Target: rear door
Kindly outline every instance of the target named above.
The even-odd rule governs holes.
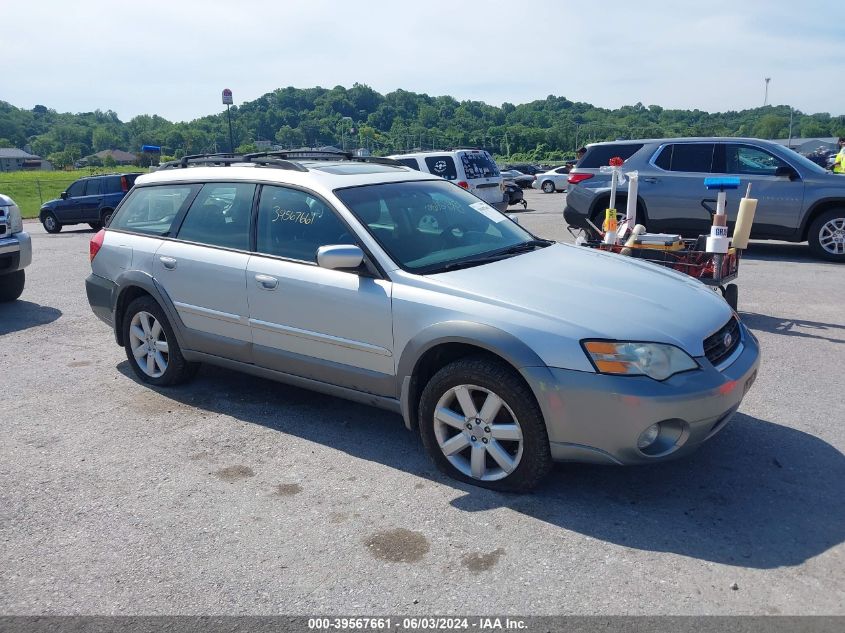
[[[457,157],[460,163],[458,167],[463,173],[465,179],[469,186],[468,190],[489,204],[494,205],[502,202],[503,197],[501,188],[502,178],[497,165],[488,152],[481,150],[468,150],[457,152]]]
[[[252,362],[251,346],[252,340],[248,319],[246,269],[250,254],[250,221],[255,185],[250,183],[206,183],[199,192],[184,217],[175,239],[163,241],[156,253],[153,262],[155,280],[167,291],[185,327],[188,346],[192,349],[243,362]]]
[[[261,192],[257,218],[257,253],[250,258],[247,269],[247,290],[256,364],[279,371],[378,395],[395,396],[391,301],[392,283],[353,272],[325,269],[316,264],[316,250],[323,245],[358,243],[354,234],[326,203],[308,192],[285,187],[264,185]]]
[[[639,194],[646,204],[650,230],[673,232],[692,237],[707,233],[712,223],[711,215],[702,203],[706,203],[715,209],[715,194],[704,187],[704,179],[719,171],[719,157],[717,153],[717,144],[712,142],[695,142],[691,143],[669,143],[658,149],[652,161],[653,168],[639,173]]]
[[[104,194],[103,187],[105,178],[97,177],[85,180],[85,191],[80,203],[80,221],[91,222],[99,221],[99,210]]]

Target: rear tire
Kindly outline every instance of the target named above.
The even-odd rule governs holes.
[[[544,193],[550,194],[555,192],[556,190],[555,184],[551,180],[547,180],[542,183],[541,188]]]
[[[127,357],[134,372],[143,382],[158,386],[171,386],[187,381],[196,374],[200,364],[186,361],[182,353],[173,330],[164,312],[158,303],[151,296],[143,296],[132,301],[125,313],[122,326],[123,341]]]
[[[821,214],[811,223],[808,233],[808,240],[809,246],[814,255],[827,260],[840,263],[845,262],[845,208],[831,210]]]
[[[12,273],[0,275],[0,302],[10,302],[19,298],[23,291],[25,283],[25,271],[22,269]]]
[[[421,438],[429,455],[440,470],[458,480],[487,488],[503,491],[525,492],[536,486],[549,472],[552,464],[549,442],[544,419],[533,394],[512,368],[500,361],[484,356],[473,356],[456,361],[444,367],[433,376],[423,390],[419,405],[419,419]]]
[[[52,234],[59,233],[62,229],[62,225],[57,219],[53,213],[48,211],[42,214],[42,223],[46,232]]]
[[[104,227],[103,226],[103,225],[99,223],[95,222],[90,222],[92,223],[88,223],[89,227],[95,231],[97,231]]]
[[[114,212],[112,209],[104,209],[101,214],[101,220],[99,224],[99,229],[107,226]]]

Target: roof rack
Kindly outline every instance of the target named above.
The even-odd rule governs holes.
[[[264,157],[270,157],[293,160],[336,160],[340,159],[350,161],[370,163],[392,166],[404,166],[396,160],[382,157],[368,156],[357,156],[350,152],[338,150],[338,151],[317,149],[313,150],[304,148],[295,150],[282,150],[261,152],[248,154],[243,157],[246,159],[253,159]]]
[[[251,163],[261,166],[272,167],[297,171],[308,171],[304,166],[285,160],[281,160],[270,157],[265,158],[261,155],[240,155],[228,153],[215,153],[209,154],[188,155],[176,160],[164,163],[159,166],[159,170],[183,168],[202,165],[211,166],[228,166],[240,163]]]

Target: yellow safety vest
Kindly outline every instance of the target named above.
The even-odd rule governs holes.
[[[842,148],[835,158],[833,166],[833,172],[840,174],[845,174],[845,148]]]

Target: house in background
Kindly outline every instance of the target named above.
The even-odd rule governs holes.
[[[104,163],[107,157],[111,157],[117,165],[130,165],[135,164],[138,160],[138,156],[132,153],[115,149],[103,150],[94,154],[85,157],[77,161],[75,165],[79,167],[84,167],[93,162],[100,164]],[[98,161],[92,161],[95,157]]]
[[[0,172],[5,172],[25,170],[53,170],[52,164],[38,156],[16,148],[0,148]]]

